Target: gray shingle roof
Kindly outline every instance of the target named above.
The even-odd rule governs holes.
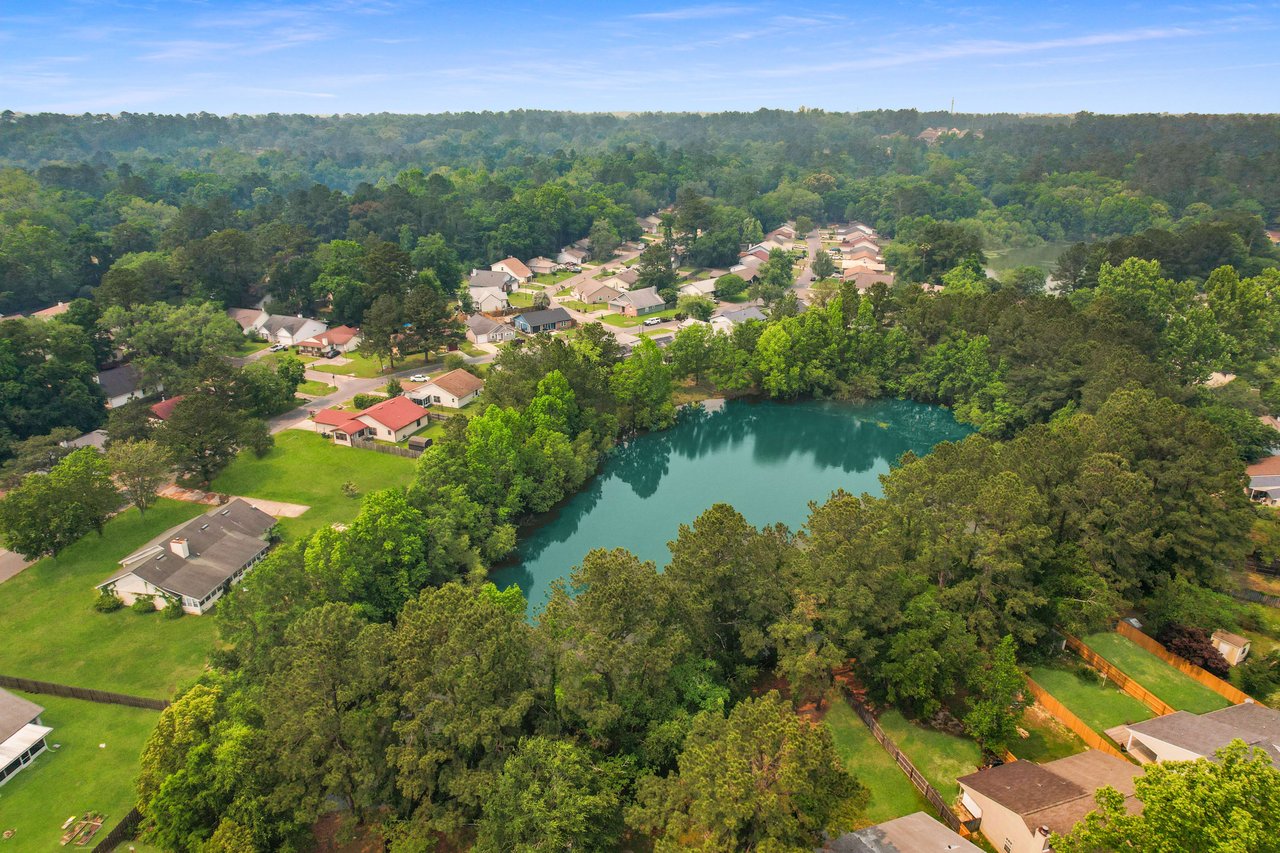
[[[1187,750],[1208,758],[1235,739],[1239,739],[1250,745],[1260,747],[1272,757],[1273,762],[1280,762],[1280,712],[1254,703],[1244,703],[1197,716],[1184,710],[1126,726],[1131,733],[1147,736]]]
[[[141,374],[133,364],[126,364],[99,373],[97,377],[98,383],[108,399],[132,393],[139,389],[141,381]]]
[[[625,302],[640,310],[661,306],[666,304],[665,300],[660,296],[654,286],[637,290],[633,290],[621,293],[615,301]]]
[[[831,841],[822,849],[821,853],[980,853],[980,848],[960,836],[937,820],[921,811],[842,835]]]
[[[45,708],[0,688],[0,744],[7,740],[36,718],[43,712]]]
[[[501,328],[501,324],[489,318],[479,314],[475,314],[468,317],[466,322],[469,328],[477,334],[488,334]]]
[[[505,272],[490,270],[474,270],[469,276],[469,288],[502,288],[510,285],[515,280],[512,276]]]
[[[288,331],[291,335],[295,335],[309,322],[306,318],[288,315],[270,315],[261,328],[262,332],[268,335],[274,335],[281,331]]]
[[[521,315],[530,327],[534,327],[558,323],[572,320],[571,316],[564,308],[556,307],[537,311],[528,312]]]
[[[98,587],[103,587],[130,573],[171,594],[201,599],[231,579],[236,572],[270,547],[263,538],[275,523],[274,518],[240,498],[158,535],[140,549],[121,560],[122,569]],[[189,556],[184,558],[171,549],[170,541],[180,538],[187,539]]]

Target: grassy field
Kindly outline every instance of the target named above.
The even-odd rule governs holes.
[[[335,386],[314,380],[306,380],[297,387],[297,393],[318,397],[326,395],[336,390]]]
[[[1020,760],[1030,760],[1042,763],[1075,754],[1084,751],[1087,747],[1081,739],[1047,713],[1041,706],[1035,704],[1025,710],[1018,725],[1030,734],[1028,738],[1016,740],[1012,745],[1010,750]]]
[[[918,811],[932,812],[931,808],[876,740],[850,707],[840,697],[833,697],[824,722],[832,735],[836,750],[845,763],[846,769],[871,791],[871,797],[865,815],[868,824],[886,821]]]
[[[1057,666],[1039,666],[1033,668],[1030,673],[1032,678],[1088,725],[1099,733],[1118,725],[1149,719],[1154,715],[1145,705],[1108,683],[1103,684],[1096,675],[1079,675],[1073,670]]]
[[[246,337],[241,341],[236,350],[232,355],[239,357],[244,357],[260,351],[270,346],[270,341],[253,339]]]
[[[1016,248],[987,251],[988,265],[998,273],[1022,266],[1035,266],[1047,273],[1052,273],[1060,254],[1071,246],[1069,242],[1056,243],[1048,241],[1038,246],[1026,248]]]
[[[443,356],[435,353],[429,361],[421,352],[397,359],[394,369],[384,363],[381,367],[377,359],[359,352],[352,352],[342,357],[350,359],[349,363],[340,365],[319,364],[310,366],[314,371],[365,378],[372,378],[384,376],[407,369],[425,367],[429,369],[439,366]]]
[[[101,839],[133,806],[140,751],[159,717],[159,712],[43,695],[21,694],[45,708],[41,721],[55,730],[47,737],[47,744],[60,744],[59,750],[48,749],[0,789],[0,831],[14,830],[14,837],[0,841],[0,851],[59,851],[63,822],[72,815],[81,816],[88,811],[102,812],[106,819],[97,839]]]
[[[923,727],[908,720],[898,711],[890,710],[880,716],[879,721],[882,728],[945,799],[949,802],[960,792],[955,779],[976,771],[982,764],[981,752],[977,744],[970,739]]]
[[[387,454],[336,445],[316,434],[298,430],[288,430],[276,436],[275,447],[261,460],[248,452],[242,453],[212,484],[213,491],[309,505],[310,509],[298,518],[282,519],[280,526],[287,538],[304,535],[333,522],[351,520],[359,510],[359,501],[345,496],[340,488],[345,481],[353,481],[361,494],[383,488],[408,485],[413,475],[413,460]]]
[[[511,306],[515,308],[527,308],[533,306],[533,294],[517,291],[508,294],[508,301]]]
[[[1123,636],[1114,632],[1102,632],[1081,639],[1092,649],[1157,696],[1175,708],[1199,714],[1226,707],[1230,702],[1215,692],[1208,689]]]
[[[0,673],[84,687],[158,698],[168,697],[179,682],[198,675],[214,643],[215,627],[210,617],[185,617],[175,620],[164,619],[159,613],[139,615],[126,608],[110,614],[96,613],[91,607],[97,593],[93,587],[110,576],[120,560],[163,531],[196,516],[209,508],[199,504],[161,500],[142,517],[133,508],[108,521],[102,538],[93,532],[56,557],[42,560],[0,586]]]
[[[617,327],[630,328],[642,325],[645,320],[653,318],[664,319],[674,317],[679,309],[673,308],[651,313],[641,316],[635,317],[618,314],[609,314],[599,318],[603,323]]]
[[[544,286],[556,284],[572,277],[576,274],[567,270],[562,270],[557,272],[548,274],[540,274],[535,276],[533,281]]]

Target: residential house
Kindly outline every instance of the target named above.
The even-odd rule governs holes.
[[[29,317],[45,320],[65,314],[69,309],[69,303],[60,301],[55,305],[32,312]]]
[[[1126,798],[1125,807],[1133,814],[1141,808],[1134,798],[1134,778],[1143,771],[1131,763],[1097,750],[1087,751],[1043,764],[1021,760],[982,770],[957,779],[962,792],[961,804],[979,822],[979,828],[996,850],[1005,853],[1042,853],[1048,849],[1050,833],[1066,834],[1096,806],[1095,792],[1106,785],[1115,788]]]
[[[469,293],[474,309],[481,313],[500,313],[510,309],[510,304],[505,292],[498,288],[472,288]]]
[[[428,423],[428,413],[426,409],[404,396],[396,396],[384,400],[357,413],[330,408],[313,413],[312,419],[319,434],[333,438],[336,443],[351,445],[353,439],[378,439],[390,442],[401,442]]]
[[[861,255],[854,258],[847,257],[843,259],[841,265],[843,272],[847,273],[862,270],[874,272],[884,272],[886,269],[885,263],[874,256]]]
[[[405,396],[424,405],[438,405],[456,409],[464,407],[477,398],[484,385],[483,380],[463,369],[455,369],[433,379],[416,388],[406,392]]]
[[[509,293],[517,289],[519,283],[513,274],[497,269],[483,270],[474,268],[469,275],[468,285],[473,291],[477,289],[496,289],[504,293]]]
[[[180,401],[184,399],[185,395],[177,395],[177,396],[160,401],[150,406],[150,419],[156,421],[163,422],[168,420],[172,414],[174,409]]]
[[[103,429],[96,429],[70,440],[61,442],[60,445],[67,448],[76,449],[87,447],[92,447],[100,451],[105,451],[106,443],[108,439],[108,433]]]
[[[235,498],[226,504],[164,532],[133,553],[120,560],[121,569],[95,588],[117,595],[127,605],[142,597],[152,597],[159,609],[175,604],[191,615],[202,615],[243,576],[246,571],[262,559],[270,548],[269,535],[277,520],[241,498]]]
[[[732,266],[729,271],[732,274],[737,275],[745,281],[750,282],[755,280],[759,274],[759,269],[762,262],[753,256],[747,256],[741,259],[742,263]]]
[[[526,265],[531,272],[536,275],[542,275],[555,273],[559,266],[554,260],[542,256],[538,256],[529,260]]]
[[[1273,763],[1280,766],[1280,712],[1250,701],[1199,715],[1182,711],[1107,730],[1107,734],[1123,746],[1129,754],[1144,763],[1213,757],[1216,751],[1238,739],[1268,755]]]
[[[598,281],[590,278],[576,282],[572,287],[572,291],[576,299],[588,304],[602,302],[607,303],[618,296],[620,292],[626,290],[626,287],[615,287],[610,285],[609,280],[603,281]]]
[[[118,407],[132,400],[138,399],[163,391],[163,385],[158,383],[154,387],[144,386],[140,371],[131,363],[107,370],[99,372],[96,377],[97,382],[103,390],[106,401],[105,405],[109,409]]]
[[[868,291],[876,284],[884,284],[892,288],[895,280],[894,274],[890,272],[879,272],[862,269],[856,269],[844,274],[844,280],[853,282],[859,291]]]
[[[842,254],[844,260],[849,261],[860,259],[866,259],[874,261],[882,260],[878,249],[861,246],[850,251],[844,252]]]
[[[1251,500],[1268,505],[1280,505],[1280,455],[1273,455],[1246,467],[1246,473],[1249,478],[1247,493]]]
[[[757,245],[750,248],[747,252],[740,256],[739,263],[749,263],[747,257],[754,257],[758,262],[763,263],[769,259],[770,249],[764,246]]]
[[[266,323],[270,316],[265,310],[258,308],[228,308],[225,313],[237,322],[246,336],[258,337],[262,325]]]
[[[475,314],[468,317],[466,321],[467,328],[466,337],[474,343],[499,344],[516,338],[516,331],[509,325],[497,322],[480,314]]]
[[[567,246],[561,250],[556,259],[559,263],[569,265],[580,265],[586,262],[590,257],[590,252],[588,249],[574,246]]]
[[[637,290],[625,291],[609,302],[610,307],[619,313],[628,316],[642,316],[663,310],[667,303],[658,293],[654,286]]]
[[[708,278],[683,285],[679,289],[679,293],[684,296],[701,296],[710,298],[714,298],[716,291],[716,278]]]
[[[513,322],[516,327],[525,333],[534,334],[570,328],[575,324],[572,317],[564,308],[556,307],[548,309],[533,311],[517,315]]]
[[[639,268],[634,265],[617,271],[609,280],[610,285],[615,287],[615,289],[623,290],[631,288],[638,282],[639,274]],[[619,283],[625,286],[618,287],[616,283]]]
[[[1229,665],[1235,666],[1243,662],[1248,656],[1251,644],[1248,639],[1234,633],[1219,629],[1212,634],[1211,641],[1221,654]]]
[[[345,353],[355,351],[359,346],[362,340],[359,329],[346,325],[342,325],[327,330],[319,335],[299,342],[297,348],[299,353],[318,356],[325,356],[335,353]]]
[[[961,836],[933,817],[923,812],[916,812],[906,816],[844,834],[827,842],[817,853],[981,853],[981,849]]]
[[[662,221],[659,216],[650,214],[649,216],[635,218],[637,223],[644,233],[655,235],[661,232],[662,225]]]
[[[300,315],[270,315],[258,330],[258,334],[272,343],[293,346],[305,340],[318,336],[327,330],[327,324],[321,321],[307,318]]]
[[[4,784],[46,749],[45,739],[52,729],[42,724],[40,717],[45,708],[0,688],[0,785]]]
[[[505,273],[514,278],[518,283],[522,284],[532,280],[534,274],[526,264],[514,257],[509,257],[491,265],[490,270]]]

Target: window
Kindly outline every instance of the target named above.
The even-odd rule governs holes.
[[[1003,845],[1003,849],[1004,853],[1012,853],[1012,842],[1010,838],[1006,838]]]

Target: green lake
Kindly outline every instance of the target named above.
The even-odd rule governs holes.
[[[823,502],[833,491],[880,494],[879,477],[907,451],[923,454],[940,441],[961,439],[971,431],[944,408],[899,400],[882,400],[859,404],[818,401],[787,403],[732,401],[711,410],[686,409],[673,429],[643,435],[611,452],[600,472],[585,488],[521,535],[515,563],[495,570],[492,578],[500,588],[516,583],[523,589],[534,613],[542,608],[553,580],[567,576],[591,549],[622,547],[663,567],[669,559],[668,542],[676,537],[679,524],[691,522],[715,502],[730,503],[756,527],[781,522],[796,530],[806,522],[810,501]]]

